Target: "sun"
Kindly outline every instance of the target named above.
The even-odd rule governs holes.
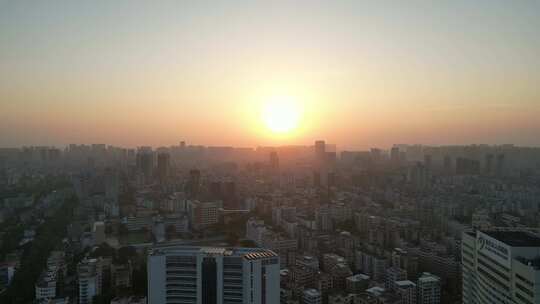
[[[301,116],[301,110],[295,98],[286,96],[271,97],[264,103],[261,111],[262,120],[268,130],[274,133],[283,134],[289,133],[298,128]]]

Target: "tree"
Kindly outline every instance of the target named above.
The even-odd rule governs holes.
[[[72,210],[77,200],[74,196],[72,198],[65,201],[62,207],[58,209],[54,216],[38,227],[34,241],[25,246],[21,260],[21,266],[15,274],[12,282],[7,291],[0,296],[0,303],[29,303],[34,297],[34,286],[46,264],[47,259],[50,253],[56,246],[60,244],[62,239],[66,234],[66,228],[72,216]]]

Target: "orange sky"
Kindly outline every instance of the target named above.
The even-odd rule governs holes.
[[[477,3],[457,1],[436,6],[427,1],[365,3],[358,1],[319,1],[277,2],[240,1],[187,3],[174,1],[155,5],[147,3],[115,1],[89,4],[67,2],[52,4],[12,1],[0,5],[0,146],[39,145],[78,143],[102,143],[131,146],[142,145],[170,145],[182,140],[195,144],[251,146],[277,144],[308,144],[317,139],[325,139],[343,148],[387,147],[395,143],[452,144],[483,143],[513,143],[521,145],[540,145],[540,58],[540,4],[534,1],[515,3],[496,1]],[[273,96],[290,96],[299,102],[303,113],[299,128],[290,134],[278,136],[267,131],[260,117],[260,107]]]

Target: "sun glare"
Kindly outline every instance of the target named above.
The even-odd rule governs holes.
[[[271,132],[280,134],[289,133],[296,129],[299,125],[301,113],[298,103],[293,97],[273,97],[264,104],[262,110],[262,119],[265,125]]]

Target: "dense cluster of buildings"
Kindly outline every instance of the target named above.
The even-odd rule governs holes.
[[[71,145],[62,150],[50,147],[30,147],[18,149],[0,149],[0,189],[9,189],[14,194],[0,200],[0,223],[7,223],[1,234],[17,239],[0,261],[0,287],[6,292],[21,266],[21,256],[40,232],[39,227],[60,208],[61,202],[74,193],[78,201],[62,242],[47,253],[47,262],[34,286],[33,299],[43,303],[103,303],[126,304],[159,303],[364,304],[499,303],[538,304],[540,291],[539,261],[540,191],[540,149],[491,145],[433,147],[412,145],[396,145],[389,150],[337,151],[335,146],[318,141],[311,146],[243,148],[190,146],[183,142],[171,147],[127,149],[103,145]],[[25,189],[52,177],[65,177],[69,190],[50,191],[38,197]],[[14,233],[20,223],[26,228],[18,234]]]

